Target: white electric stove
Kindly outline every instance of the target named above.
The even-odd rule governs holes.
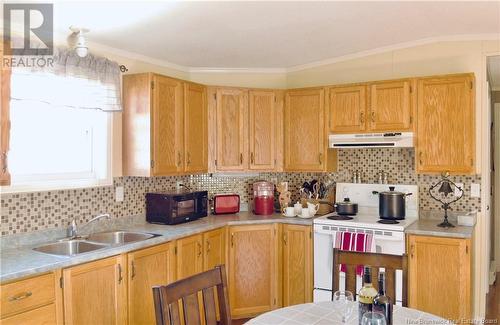
[[[358,203],[358,214],[350,220],[333,220],[328,217],[336,217],[335,213],[324,215],[313,220],[314,234],[314,301],[329,301],[332,297],[332,275],[333,241],[338,232],[364,233],[373,235],[375,252],[385,254],[402,255],[406,252],[404,229],[418,219],[418,186],[414,185],[338,183],[336,190],[336,202],[342,201],[347,197],[354,203]],[[393,224],[380,223],[378,204],[379,200],[378,195],[372,192],[389,191],[389,186],[395,186],[395,191],[413,194],[406,197],[406,218]],[[401,271],[396,271],[396,301],[401,303],[401,288],[402,280]],[[345,287],[345,275],[341,272],[339,277],[341,289]],[[357,282],[357,291],[362,286],[360,277]]]

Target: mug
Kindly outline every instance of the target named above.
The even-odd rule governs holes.
[[[319,209],[319,204],[315,204],[311,203],[308,202],[307,204],[309,211],[310,215],[313,216],[316,214]]]
[[[310,217],[310,213],[309,208],[302,208],[301,212],[300,217],[304,218],[308,218]]]
[[[286,207],[282,209],[282,212],[284,216],[289,217],[294,217],[296,216],[295,212],[295,208],[293,207]]]
[[[302,204],[299,202],[298,202],[294,204],[295,214],[297,215],[301,213],[302,209]]]

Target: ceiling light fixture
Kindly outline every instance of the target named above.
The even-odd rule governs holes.
[[[76,37],[76,44],[74,48],[77,55],[82,58],[87,56],[88,52],[88,48],[84,34],[88,33],[89,29],[79,27],[71,26],[70,29]]]

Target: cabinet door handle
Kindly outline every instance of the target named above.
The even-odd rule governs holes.
[[[187,165],[190,165],[191,161],[190,154],[191,153],[187,152]]]
[[[414,244],[411,244],[410,251],[410,257],[413,258],[414,258]]]
[[[234,247],[234,233],[231,233],[231,247]]]
[[[254,162],[254,155],[253,151],[250,155],[252,165]]]
[[[360,115],[360,124],[364,124],[364,120],[365,122],[364,117],[364,112],[361,112]]]
[[[177,156],[178,156],[177,161],[177,166],[175,167],[179,167],[181,164],[181,155],[180,151],[178,151]]]
[[[423,165],[423,152],[421,151],[419,151],[419,161],[420,165]]]
[[[197,242],[198,248],[198,258],[201,257],[202,253],[202,244],[199,242]]]
[[[322,163],[322,153],[319,153],[318,158],[320,166]]]
[[[136,274],[135,269],[135,265],[134,261],[131,261],[131,279],[134,279]]]
[[[373,111],[371,111],[371,120],[374,124],[375,120],[375,112]]]
[[[1,154],[2,164],[2,173],[5,174],[7,173],[7,167],[8,169],[7,163],[8,165],[7,158],[7,154],[8,153],[4,152]]]
[[[285,234],[283,234],[283,239],[284,245],[287,245],[287,235]]]
[[[211,249],[210,241],[208,239],[206,242],[207,248],[206,252],[208,255]]]
[[[118,278],[118,282],[120,285],[123,279],[122,273],[122,269],[121,264],[118,264],[118,270],[119,274]]]
[[[15,295],[9,298],[8,300],[12,302],[22,300],[27,298],[33,295],[31,291],[26,291],[28,292],[23,292]]]
[[[243,164],[243,155],[244,154],[240,153],[240,164]]]

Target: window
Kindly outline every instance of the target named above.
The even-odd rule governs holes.
[[[11,175],[11,185],[2,189],[11,192],[73,188],[112,184],[111,168],[111,150],[112,124],[111,114],[97,109],[75,108],[63,104],[77,100],[81,102],[89,102],[89,98],[98,98],[107,92],[105,87],[100,88],[94,84],[90,88],[87,79],[49,74],[12,74],[11,82],[12,99],[10,103],[10,114],[11,128],[10,137],[9,168]],[[48,93],[52,98],[46,99]]]

